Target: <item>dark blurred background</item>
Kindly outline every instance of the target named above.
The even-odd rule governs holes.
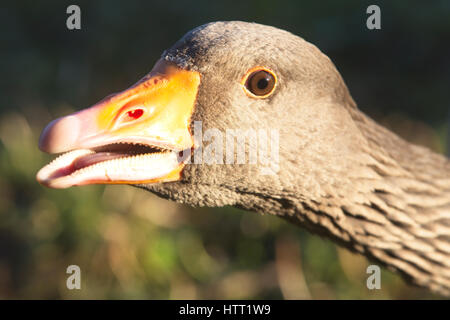
[[[230,208],[196,209],[159,199],[151,194],[128,186],[93,186],[63,190],[53,190],[42,187],[35,180],[36,171],[52,158],[37,149],[38,136],[45,125],[54,118],[91,105],[109,94],[126,88],[147,73],[162,52],[193,27],[215,20],[236,20],[253,21],[286,29],[315,44],[333,60],[361,109],[408,140],[445,154],[450,110],[450,1],[369,2],[365,1],[244,1],[235,2],[191,1],[21,1],[2,3],[0,10],[0,71],[0,298],[94,298],[171,298],[233,298],[322,299],[437,298],[423,290],[407,286],[400,277],[382,270],[382,290],[369,291],[366,286],[368,261],[276,218]],[[82,290],[66,289],[66,267],[72,263],[81,267]],[[382,30],[366,29],[366,9],[372,3],[381,7]],[[81,7],[81,30],[70,31],[66,27],[66,9],[72,3]]]

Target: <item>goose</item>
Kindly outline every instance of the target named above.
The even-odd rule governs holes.
[[[163,53],[149,74],[128,89],[105,98],[91,107],[53,121],[43,130],[39,140],[39,149],[48,153],[61,155],[37,172],[37,181],[53,189],[94,184],[127,184],[143,188],[164,198],[194,206],[233,206],[243,209],[277,216],[337,243],[399,273],[410,283],[443,295],[450,295],[450,160],[424,147],[411,144],[377,123],[359,110],[340,74],[330,59],[314,45],[287,31],[255,23],[232,21],[205,24],[190,31]],[[238,141],[233,149],[224,145],[234,139]],[[227,141],[229,130],[236,135]]]

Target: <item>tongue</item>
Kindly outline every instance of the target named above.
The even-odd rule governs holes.
[[[84,156],[79,158],[74,161],[73,166],[74,170],[78,170],[97,163],[118,158],[127,157],[125,156],[130,156],[130,154],[124,153],[99,152],[95,153]]]

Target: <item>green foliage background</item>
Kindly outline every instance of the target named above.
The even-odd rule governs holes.
[[[450,97],[450,1],[377,2],[382,12],[382,30],[370,31],[365,26],[368,1],[265,1],[215,2],[203,1],[40,1],[19,1],[1,5],[0,104],[0,298],[39,299],[117,298],[174,299],[218,298],[323,299],[436,298],[426,291],[408,286],[395,274],[382,270],[382,290],[369,291],[366,287],[368,261],[274,217],[245,212],[232,208],[192,208],[163,200],[149,193],[127,186],[93,186],[63,190],[49,190],[35,182],[36,171],[53,157],[38,152],[37,142],[40,131],[52,119],[93,104],[108,94],[124,89],[146,74],[163,51],[193,27],[215,20],[237,20],[254,21],[286,29],[315,44],[332,59],[342,74],[360,108],[407,139],[442,152],[446,151]],[[66,30],[66,7],[78,3],[82,12],[82,31]],[[66,267],[72,264],[80,265],[82,272],[82,289],[71,291],[66,288]]]

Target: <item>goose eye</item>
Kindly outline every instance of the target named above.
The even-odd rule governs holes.
[[[264,98],[269,96],[274,90],[276,82],[276,78],[274,74],[270,71],[266,69],[260,69],[254,70],[249,72],[247,78],[245,82],[245,86],[246,90],[256,97],[260,98]]]

